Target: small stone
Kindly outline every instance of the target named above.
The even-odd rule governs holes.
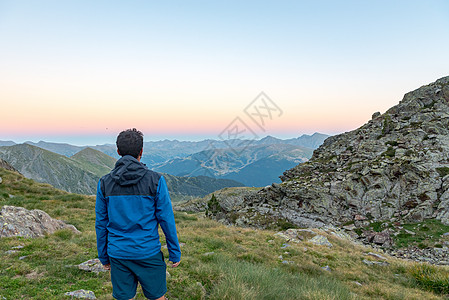
[[[18,258],[20,259],[18,260],[23,260],[29,256],[22,256]]]
[[[351,231],[357,228],[356,227],[354,224],[350,224],[352,225],[347,225],[342,227],[346,230],[347,230]]]
[[[8,194],[9,198],[14,198],[15,196],[11,194]]]
[[[283,260],[283,257],[284,256],[280,255],[277,257],[281,260]]]
[[[203,256],[210,256],[216,253],[212,252],[206,252],[208,253],[204,253]]]
[[[327,265],[324,267],[320,267],[324,270],[330,272],[332,271],[330,267]]]
[[[3,182],[2,177],[0,177],[0,184]]]
[[[16,250],[9,250],[4,253],[8,255],[13,254],[19,252]]]
[[[166,269],[166,276],[167,278],[171,277],[171,275]]]
[[[372,252],[367,253],[366,255],[374,257],[378,259],[385,260],[387,259],[383,256]]]
[[[290,245],[288,244],[283,244],[281,247],[281,249],[284,249],[290,247]]]
[[[283,264],[294,264],[294,262],[292,261],[283,260],[282,263]]]
[[[76,266],[81,270],[88,271],[96,273],[105,272],[108,270],[104,269],[103,265],[98,258],[94,259],[91,259],[82,263]]]
[[[354,220],[359,221],[363,221],[367,219],[365,216],[359,215],[355,215],[354,218]]]
[[[381,262],[373,261],[371,261],[364,259],[363,262],[364,263],[369,266],[376,265],[381,266],[385,266],[389,265],[389,263],[385,261]]]
[[[274,244],[274,240],[268,240],[268,243],[272,244],[273,242]]]
[[[70,292],[65,293],[64,295],[69,296],[76,298],[85,299],[97,299],[94,293],[94,292],[82,289],[80,290],[78,290]]]
[[[12,247],[12,249],[22,249],[25,247],[23,245],[20,245]]]
[[[357,281],[353,281],[353,283],[359,286],[363,286],[362,285],[361,283]]]

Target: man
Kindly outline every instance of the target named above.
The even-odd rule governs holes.
[[[169,253],[169,260],[173,263],[173,267],[177,267],[181,259],[181,253],[176,231],[174,216],[169,195],[164,177],[157,173],[150,170],[140,161],[143,149],[143,134],[134,128],[123,131],[118,135],[116,143],[118,153],[121,157],[111,172],[100,179],[97,189],[96,208],[96,226],[98,256],[105,269],[111,270],[111,279],[113,287],[113,297],[122,300],[132,299],[136,295],[137,281],[141,284],[145,296],[149,299],[165,299],[166,288],[166,267],[159,240],[158,225],[160,225],[165,235]]]

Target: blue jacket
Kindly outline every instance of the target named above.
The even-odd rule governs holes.
[[[98,184],[95,210],[96,214],[96,227],[98,257],[103,264],[109,264],[109,257],[124,259],[145,259],[157,254],[161,248],[158,230],[159,223],[165,235],[169,252],[169,261],[178,262],[181,258],[181,253],[176,231],[174,216],[166,183],[164,177],[157,173],[150,170],[132,156],[126,155],[117,161],[115,167],[111,172],[100,179]]]

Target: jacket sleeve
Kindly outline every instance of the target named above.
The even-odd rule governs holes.
[[[109,264],[109,257],[107,252],[108,236],[107,226],[109,221],[108,216],[107,202],[106,201],[101,190],[101,180],[99,180],[97,188],[96,203],[95,207],[96,217],[95,225],[97,242],[97,247],[98,255],[99,259],[103,265]]]
[[[158,183],[156,199],[156,217],[165,235],[168,249],[169,253],[169,260],[173,262],[179,262],[181,259],[181,253],[176,230],[174,215],[169,194],[167,186],[165,180],[163,176],[161,176]]]

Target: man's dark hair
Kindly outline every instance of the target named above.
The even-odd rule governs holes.
[[[124,131],[120,132],[120,133],[117,137],[116,144],[121,156],[130,155],[137,159],[143,147],[143,134],[135,128],[131,129],[128,129]]]

